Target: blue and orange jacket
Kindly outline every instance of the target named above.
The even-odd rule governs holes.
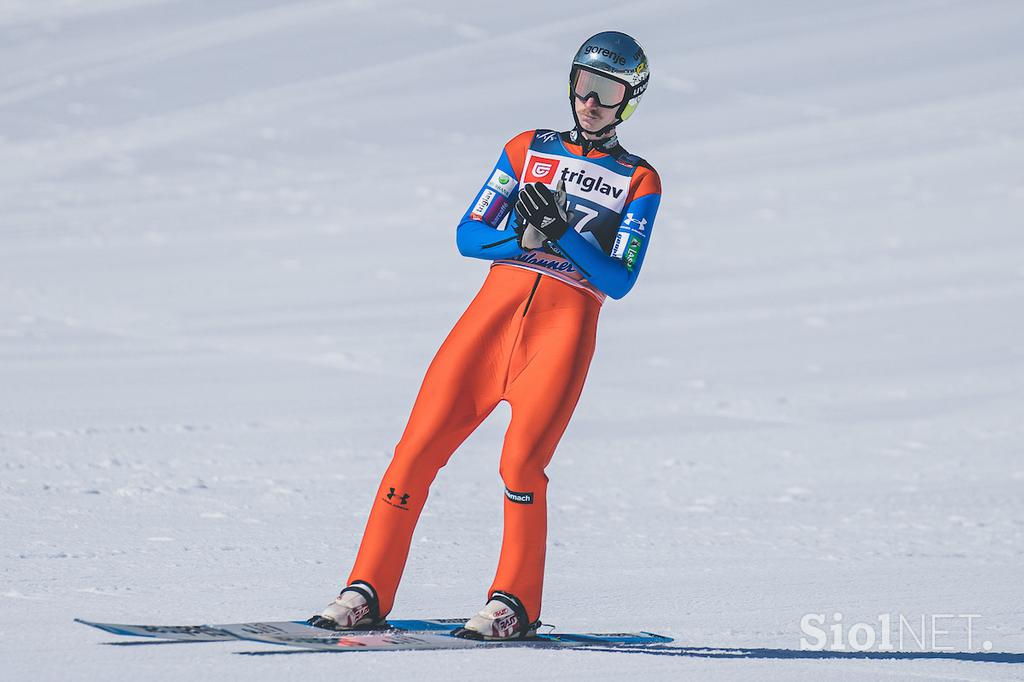
[[[621,299],[632,287],[641,269],[661,197],[661,183],[658,173],[646,161],[623,150],[615,137],[597,142],[586,141],[575,131],[561,133],[540,128],[519,134],[506,144],[486,183],[481,187],[457,228],[457,246],[463,255],[495,261],[492,266],[513,266],[537,271],[583,289],[602,301],[608,296]],[[541,181],[554,191],[560,179],[564,181],[571,213],[570,228],[552,247],[524,251],[516,241],[517,218],[514,207],[521,184]],[[507,216],[505,228],[498,227]]]

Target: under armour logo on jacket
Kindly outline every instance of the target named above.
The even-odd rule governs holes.
[[[622,221],[621,226],[628,229],[635,224],[638,232],[644,233],[647,222],[647,218],[635,219],[633,213],[627,213],[625,218]]]

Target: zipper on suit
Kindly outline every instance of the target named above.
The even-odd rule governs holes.
[[[522,315],[524,318],[528,310],[535,294],[542,276],[543,276],[540,272],[538,274],[524,308]]]
[[[517,239],[517,235],[513,235],[509,237],[492,243],[486,244],[481,246],[481,249],[493,248],[494,247],[508,242]]]

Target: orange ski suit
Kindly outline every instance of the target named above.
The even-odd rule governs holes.
[[[511,266],[492,267],[481,289],[447,337],[427,371],[407,425],[374,502],[359,553],[348,582],[363,581],[373,586],[378,596],[382,617],[391,610],[416,524],[434,477],[455,450],[503,399],[510,403],[512,414],[501,454],[500,474],[506,487],[503,540],[497,572],[488,594],[501,590],[520,598],[531,622],[539,618],[546,544],[546,476],[544,472],[579,400],[594,349],[600,304],[592,295],[554,278]]]
[[[459,227],[459,248],[464,254],[494,260],[481,289],[451,331],[428,368],[407,425],[378,490],[348,584],[361,580],[375,588],[382,618],[391,611],[416,525],[434,478],[453,453],[503,399],[513,412],[501,453],[500,474],[505,486],[503,541],[498,567],[487,597],[499,590],[519,598],[531,623],[540,618],[547,527],[545,470],[579,400],[595,347],[597,319],[606,293],[619,298],[629,290],[639,271],[660,197],[660,181],[655,171],[640,158],[626,154],[614,139],[590,150],[573,143],[568,133],[541,130],[525,132],[511,140]],[[497,227],[507,214],[511,228],[517,225],[513,206],[519,182],[542,181],[554,185],[559,175],[575,185],[569,196],[575,211],[574,226],[554,245],[526,252],[516,244],[514,229]]]

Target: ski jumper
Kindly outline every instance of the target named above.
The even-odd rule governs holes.
[[[457,244],[462,255],[494,261],[484,283],[429,365],[406,427],[380,485],[348,583],[364,581],[376,590],[382,618],[391,611],[417,521],[435,476],[456,449],[503,399],[511,405],[512,417],[504,439],[499,472],[505,486],[503,540],[497,571],[487,597],[500,590],[521,600],[531,622],[539,618],[546,544],[546,468],[579,399],[595,346],[597,318],[605,296],[620,298],[629,292],[640,270],[661,196],[660,178],[650,164],[620,148],[615,138],[598,143],[585,141],[578,134],[534,129],[511,139],[457,228]],[[566,183],[571,228],[552,246],[525,251],[517,245],[515,203],[521,183],[541,181],[554,189],[560,179]]]

